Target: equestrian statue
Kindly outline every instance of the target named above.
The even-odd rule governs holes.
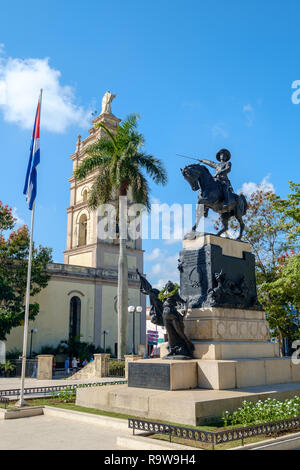
[[[203,205],[204,207],[204,217],[208,217],[209,208],[221,215],[222,228],[217,234],[218,236],[227,231],[230,218],[234,216],[238,220],[240,228],[237,240],[241,239],[243,234],[244,228],[243,216],[246,212],[248,207],[246,197],[242,194],[239,195],[234,193],[228,174],[231,170],[230,153],[228,149],[221,149],[216,155],[217,162],[204,159],[197,159],[198,161],[215,169],[215,173],[213,177],[204,165],[196,164],[192,164],[187,166],[181,170],[184,177],[190,185],[193,191],[198,191],[198,197],[196,213],[196,221],[192,229],[192,233],[196,231],[198,225],[202,214]]]

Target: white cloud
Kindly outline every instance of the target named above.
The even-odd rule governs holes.
[[[243,106],[243,113],[245,114],[246,118],[246,122],[248,127],[250,127],[253,125],[254,121],[254,110],[250,103],[248,104]]]
[[[158,248],[154,248],[152,252],[148,254],[147,252],[145,255],[145,260],[148,261],[152,261],[158,258],[161,254],[161,250]]]
[[[273,184],[269,181],[270,175],[266,175],[263,179],[259,184],[252,182],[243,183],[242,187],[236,192],[241,193],[243,193],[246,197],[250,197],[252,193],[257,192],[255,191],[260,190],[264,192],[275,192],[275,189]]]
[[[42,59],[27,59],[9,58],[7,59],[0,59],[0,109],[2,110],[5,121],[15,123],[21,127],[27,129],[31,129],[33,125],[35,111],[40,90],[42,87],[43,93],[41,123],[41,128],[52,132],[63,133],[69,125],[75,124],[81,127],[85,127],[89,125],[89,113],[81,107],[75,104],[74,92],[71,86],[60,84],[61,72],[51,67],[48,58]]]
[[[221,125],[216,124],[216,125],[213,126],[211,131],[212,131],[213,138],[214,137],[222,136],[223,138],[227,138],[229,134],[228,133]]]
[[[165,251],[159,249],[159,262],[153,263],[150,269],[151,271],[147,270],[148,276],[149,281],[153,283],[153,287],[159,288],[159,289],[163,288],[168,280],[170,280],[173,282],[179,282],[179,272],[177,268],[179,255],[170,255]]]
[[[20,217],[19,216],[17,212],[17,208],[15,206],[12,211],[12,216],[15,218],[15,222],[17,226],[20,226],[25,225],[25,221]]]
[[[0,54],[4,54],[5,48],[5,44],[4,43],[0,43]]]
[[[253,112],[253,108],[249,103],[248,105],[244,105],[243,110],[243,112]]]

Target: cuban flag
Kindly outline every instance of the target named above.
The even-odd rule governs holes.
[[[40,162],[40,116],[41,110],[42,90],[41,90],[36,113],[31,143],[29,160],[27,169],[25,182],[24,189],[23,193],[26,195],[26,199],[30,210],[32,210],[36,198],[37,190],[37,167]]]

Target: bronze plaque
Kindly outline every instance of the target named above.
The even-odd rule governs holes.
[[[170,364],[152,364],[149,362],[145,362],[144,364],[140,362],[128,362],[128,387],[148,388],[152,389],[171,390],[170,375]]]

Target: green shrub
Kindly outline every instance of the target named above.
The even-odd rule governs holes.
[[[121,376],[125,375],[125,362],[123,361],[114,360],[110,360],[109,365],[109,372],[111,376]]]
[[[22,351],[16,348],[14,348],[6,352],[6,359],[9,360],[15,359],[19,359],[20,356],[22,356]]]
[[[72,389],[68,387],[67,389],[63,390],[58,393],[52,392],[52,397],[59,401],[66,403],[73,402],[76,396],[76,390]]]
[[[9,361],[7,361],[3,364],[0,364],[0,370],[4,372],[5,374],[9,374],[15,370],[16,368],[16,366]]]

